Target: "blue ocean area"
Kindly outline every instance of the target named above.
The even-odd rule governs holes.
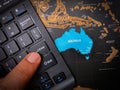
[[[62,34],[63,35],[59,37],[54,41],[57,48],[58,48],[59,52],[63,52],[69,49],[74,49],[79,52],[80,52],[80,54],[84,55],[86,60],[89,60],[90,58],[89,54],[90,54],[93,47],[93,41],[91,37],[90,38],[82,27],[80,27],[80,33],[76,31],[76,28],[71,28],[67,31],[66,31]]]

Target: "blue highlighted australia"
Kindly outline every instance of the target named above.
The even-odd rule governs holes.
[[[69,31],[64,32],[62,36],[58,37],[55,41],[55,44],[59,51],[59,52],[63,52],[69,49],[75,49],[75,50],[80,52],[80,54],[84,55],[86,60],[89,60],[90,58],[89,54],[90,54],[93,47],[93,42],[92,38],[91,38],[86,34],[85,30],[81,27],[80,29],[80,33],[75,31],[77,30],[74,28],[69,29]]]

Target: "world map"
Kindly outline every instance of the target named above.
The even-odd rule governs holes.
[[[59,51],[62,52],[72,48],[76,50],[77,52],[78,50],[81,54],[85,55],[86,60],[89,60],[90,56],[89,58],[89,55],[91,52],[93,45],[93,41],[85,32],[83,28],[80,28],[80,33],[76,32],[75,29],[76,28],[72,28],[68,31],[67,31],[60,37],[55,40],[55,43]]]
[[[67,32],[72,28],[81,27],[83,27],[85,32],[87,32],[88,36],[91,37],[94,42],[94,46],[92,52],[93,57],[97,56],[103,62],[108,63],[114,60],[115,57],[119,58],[119,52],[120,48],[119,45],[120,27],[120,23],[118,19],[111,9],[111,5],[114,3],[109,0],[89,0],[91,1],[85,0],[43,0],[31,0],[31,1],[35,8],[42,21],[46,27],[48,31],[51,35],[54,41],[55,40],[63,35]],[[87,55],[85,54],[87,60],[91,59],[90,58],[89,55]],[[65,47],[69,47],[69,45],[70,44],[65,44],[68,45],[68,46]],[[80,54],[82,54],[82,53],[79,49]],[[68,51],[68,48],[64,50]],[[56,45],[58,47],[58,51],[60,47],[59,47]],[[76,48],[73,49],[77,50]]]
[[[31,0],[31,2],[35,8],[41,20],[45,26],[52,39],[58,50],[63,57],[66,63],[76,78],[78,84],[81,86],[91,87],[97,89],[99,89],[95,87],[109,87],[109,89],[102,89],[105,90],[111,90],[114,85],[119,87],[117,81],[119,81],[120,77],[119,71],[120,69],[120,12],[119,7],[120,9],[120,4],[119,0]]]

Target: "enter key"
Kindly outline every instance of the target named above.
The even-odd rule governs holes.
[[[55,65],[57,64],[57,62],[52,53],[49,53],[43,56],[43,60],[40,68],[40,71],[44,71],[48,69],[49,68],[50,68]]]

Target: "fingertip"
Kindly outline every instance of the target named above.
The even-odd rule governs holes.
[[[41,61],[41,57],[39,53],[35,52],[33,52],[29,53],[26,57],[26,60],[30,63],[42,62]]]

